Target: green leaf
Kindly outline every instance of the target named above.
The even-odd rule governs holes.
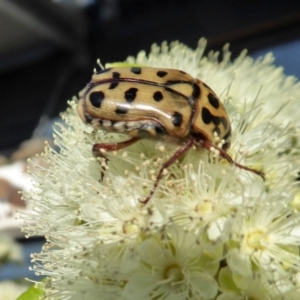
[[[41,282],[37,288],[36,285],[31,286],[28,290],[21,294],[16,300],[37,300],[42,299],[40,298],[44,296],[43,284],[44,286],[43,282],[42,284]]]

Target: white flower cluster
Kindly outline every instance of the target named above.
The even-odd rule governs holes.
[[[94,129],[82,123],[76,112],[76,100],[71,101],[69,110],[63,114],[64,124],[59,124],[55,137],[56,144],[60,147],[60,154],[47,147],[42,158],[47,164],[47,168],[32,163],[32,177],[35,183],[33,190],[23,194],[28,203],[29,213],[21,217],[25,220],[36,220],[36,224],[24,227],[29,236],[43,235],[48,239],[41,253],[33,255],[34,269],[37,274],[49,277],[45,285],[46,297],[50,299],[160,299],[169,300],[215,299],[219,300],[248,299],[264,300],[269,299],[299,299],[300,287],[300,185],[297,177],[300,170],[299,127],[300,84],[295,78],[284,76],[282,68],[274,67],[271,53],[255,61],[244,52],[232,63],[228,46],[224,46],[222,60],[215,51],[203,57],[206,41],[201,38],[197,50],[192,50],[180,43],[154,45],[149,56],[142,52],[135,58],[127,58],[129,64],[180,69],[206,82],[219,95],[225,106],[232,123],[232,142],[228,153],[239,163],[266,173],[266,180],[255,174],[238,168],[204,150],[192,149],[181,159],[168,168],[155,193],[147,205],[141,203],[151,190],[160,166],[176,151],[176,146],[157,141],[143,140],[120,151],[106,153],[107,162],[92,156],[93,144],[104,142],[108,143],[126,140],[128,136],[108,133]]]

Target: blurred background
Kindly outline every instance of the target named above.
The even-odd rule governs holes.
[[[257,57],[271,51],[275,54],[277,65],[283,65],[286,75],[300,76],[300,1],[286,1],[182,0],[14,0],[0,0],[0,91],[1,95],[0,122],[0,291],[2,282],[25,277],[34,278],[34,273],[27,270],[30,263],[29,252],[39,252],[43,242],[42,238],[26,240],[18,228],[14,219],[15,209],[25,209],[17,190],[29,188],[30,184],[29,179],[23,171],[26,167],[26,159],[43,150],[45,140],[51,141],[51,126],[60,112],[67,107],[67,100],[78,93],[89,81],[97,58],[101,58],[102,63],[125,60],[129,55],[135,55],[141,50],[149,51],[152,44],[177,40],[195,49],[200,36],[208,39],[208,50],[221,50],[224,44],[229,42],[233,60],[246,47],[250,55]],[[1,246],[8,236],[18,241],[18,245],[13,243],[3,252]],[[7,255],[14,253],[11,249],[18,249],[18,258]],[[1,259],[1,253],[6,253],[5,259]],[[14,290],[19,291],[16,286],[11,286]]]

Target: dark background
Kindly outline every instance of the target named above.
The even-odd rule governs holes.
[[[257,55],[258,51],[266,49],[277,49],[298,41],[300,33],[300,1],[254,1],[213,0],[209,1],[193,0],[115,0],[89,1],[63,0],[59,1],[41,0],[0,0],[0,87],[1,97],[0,120],[0,153],[9,156],[19,145],[23,141],[31,137],[42,116],[53,118],[66,108],[66,101],[76,94],[89,82],[97,58],[101,58],[102,63],[125,60],[128,55],[136,55],[142,48],[148,52],[152,43],[177,40],[195,48],[200,37],[206,37],[208,41],[208,50],[221,50],[225,43],[230,42],[234,58],[246,47],[250,54]],[[300,68],[299,55],[300,45],[288,59],[295,58]]]

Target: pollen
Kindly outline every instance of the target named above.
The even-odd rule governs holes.
[[[144,167],[145,166],[149,166],[150,165],[150,161],[148,160],[147,160],[142,163]]]
[[[168,187],[173,187],[174,185],[174,180],[168,180],[167,183]]]
[[[245,246],[247,246],[250,251],[264,251],[268,243],[265,233],[262,229],[257,229],[257,230],[250,232],[247,234],[246,234],[244,238]]]
[[[140,230],[140,228],[135,224],[130,222],[130,223],[123,225],[123,233],[126,234],[134,234],[139,232]]]
[[[160,146],[159,149],[161,152],[165,152],[166,148],[164,146]]]
[[[177,283],[177,284],[183,281],[185,276],[181,269],[179,265],[171,265],[173,266],[168,266],[165,270],[163,275],[165,280],[171,280],[174,285]]]

